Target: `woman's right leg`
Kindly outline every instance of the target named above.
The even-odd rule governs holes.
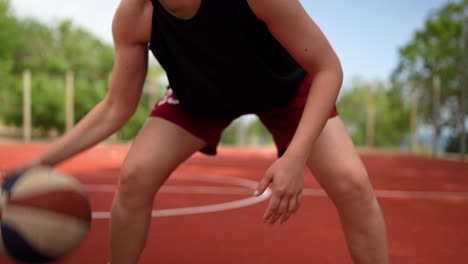
[[[154,196],[158,190],[177,166],[188,158],[195,152],[205,146],[205,142],[178,126],[166,120],[156,117],[148,120],[136,138],[131,147],[122,167],[118,190],[113,201],[110,232],[111,248],[111,264],[137,264],[140,255],[143,250],[146,241],[151,219],[151,214]]]

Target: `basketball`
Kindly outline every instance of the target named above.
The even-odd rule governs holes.
[[[35,167],[9,177],[2,185],[0,200],[0,254],[6,255],[15,260],[28,263],[42,263],[57,260],[69,254],[79,246],[88,233],[91,222],[91,210],[88,198],[82,186],[79,181],[68,175],[56,171],[48,167]]]

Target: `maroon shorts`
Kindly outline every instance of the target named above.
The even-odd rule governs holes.
[[[212,119],[196,117],[191,116],[186,113],[171,90],[168,90],[165,96],[155,107],[151,113],[151,117],[158,117],[169,121],[177,125],[206,142],[206,146],[200,150],[204,154],[215,155],[220,138],[223,131],[233,120],[231,119]],[[282,155],[291,141],[302,115],[307,100],[308,94],[311,84],[311,77],[307,76],[288,104],[283,107],[265,110],[255,113],[272,135],[278,151],[278,155]],[[330,110],[330,119],[338,115],[336,107]]]

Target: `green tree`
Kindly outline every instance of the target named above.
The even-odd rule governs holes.
[[[9,73],[13,66],[14,62],[14,54],[18,41],[17,36],[18,26],[15,18],[11,16],[9,1],[5,0],[0,0],[0,64],[0,78],[5,77],[7,73]]]
[[[51,72],[58,73],[61,69],[56,69],[56,44],[53,37],[54,33],[52,29],[37,21],[32,19],[26,19],[18,22],[20,23],[20,31],[17,33],[20,40],[15,55],[15,67],[14,69],[16,74],[20,74],[23,70],[28,69],[34,72]]]
[[[140,104],[132,118],[129,121],[118,133],[118,138],[121,140],[127,141],[133,139],[141,128],[145,121],[149,118],[150,112],[150,110],[147,104],[141,103]],[[144,93],[141,99],[141,102],[147,102],[148,100],[148,95]]]
[[[338,103],[338,108],[340,115],[346,126],[355,144],[361,146],[366,145],[368,118],[368,113],[369,89],[373,89],[372,93],[373,99],[373,106],[375,113],[374,134],[373,138],[374,146],[379,147],[392,147],[401,145],[409,130],[409,116],[408,107],[401,96],[401,91],[399,87],[395,86],[391,86],[383,82],[376,82],[375,86],[358,79],[354,79],[351,88],[342,90]]]
[[[15,18],[11,15],[10,4],[8,0],[0,0],[0,81],[0,106],[0,121],[2,120],[2,116],[4,116],[6,111],[5,107],[10,105],[9,96],[9,91],[14,90],[15,83],[11,73],[13,69],[15,61],[15,54],[19,40],[17,32],[19,30],[19,26]]]
[[[0,0],[0,47],[6,46],[11,48],[0,48],[1,65],[7,64],[8,71],[0,70],[0,74],[3,74],[2,84],[6,89],[1,89],[0,98],[2,105],[0,112],[0,119],[10,125],[22,126],[22,107],[17,107],[22,105],[22,72],[26,69],[32,70],[32,113],[33,127],[44,132],[53,129],[62,132],[64,128],[65,111],[64,107],[65,79],[66,71],[71,70],[75,72],[75,120],[79,120],[104,97],[107,90],[109,73],[113,64],[113,50],[111,46],[102,42],[84,30],[76,27],[68,20],[61,22],[56,26],[49,26],[32,19],[16,20],[9,15],[6,8],[8,2]],[[8,40],[15,40],[14,45],[2,40],[3,36]],[[8,17],[9,24],[5,22]],[[4,59],[7,55],[9,59]]]
[[[255,145],[268,145],[272,143],[273,143],[273,139],[270,133],[260,120],[256,118],[250,123],[248,127],[247,134],[248,136],[250,141],[255,143]]]
[[[460,67],[463,59],[462,50],[462,21],[463,15],[461,2],[451,2],[432,13],[427,19],[423,28],[415,33],[411,41],[400,49],[400,59],[398,67],[393,71],[392,78],[393,82],[403,85],[403,96],[410,93],[411,83],[417,82],[419,98],[419,105],[418,112],[423,122],[432,124],[434,131],[434,147],[442,128],[447,127],[456,130],[457,117],[468,113],[460,113],[460,109],[461,81]],[[436,94],[437,80],[440,79],[440,96]]]
[[[51,129],[56,129],[63,132],[64,124],[64,117],[65,115],[63,110],[64,98],[64,81],[57,78],[51,78],[44,74],[37,74],[33,76],[32,83],[32,115],[33,127],[45,132]],[[19,127],[22,125],[22,96],[23,94],[21,82],[16,82],[16,85],[9,92],[8,101],[9,103],[3,108],[4,112],[3,119],[6,124],[13,125]]]
[[[67,68],[61,69],[62,72],[70,69],[74,70],[77,75],[90,80],[90,81],[94,81],[107,78],[108,73],[111,71],[113,63],[113,50],[110,46],[103,43],[88,32],[80,28],[75,27],[70,19],[61,22],[55,30],[57,33],[56,38],[56,42],[59,48],[58,55],[65,60],[66,64],[64,66]]]

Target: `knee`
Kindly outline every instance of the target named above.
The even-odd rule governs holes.
[[[372,201],[374,198],[373,190],[366,170],[363,166],[350,166],[344,168],[340,170],[338,179],[340,180],[335,183],[335,188],[329,192],[332,200],[338,205],[346,205],[350,203],[359,203],[368,201]]]
[[[144,169],[144,166],[134,163],[124,163],[121,169],[117,194],[117,197],[120,205],[130,209],[136,209],[142,207],[152,206],[154,196],[156,192],[161,186],[153,181],[149,171]]]

